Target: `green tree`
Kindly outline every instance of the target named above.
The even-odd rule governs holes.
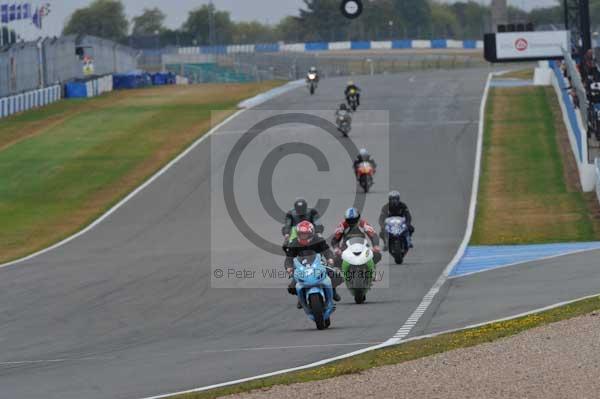
[[[450,5],[450,7],[458,19],[462,32],[461,38],[466,39],[473,39],[482,40],[483,34],[490,30],[491,12],[490,8],[481,5],[473,1],[468,1],[466,2],[458,2]]]
[[[546,25],[551,24],[556,25],[560,25],[564,24],[564,14],[562,6],[557,6],[553,7],[535,8],[529,13],[529,20],[536,26]]]
[[[91,35],[118,41],[124,40],[127,35],[129,23],[125,15],[123,3],[119,0],[95,0],[90,6],[76,10],[70,17],[63,31],[63,34],[84,34]]]
[[[448,5],[434,2],[430,4],[431,10],[431,14],[433,37],[444,38],[459,38],[462,34],[459,21],[456,15]]]
[[[142,14],[133,18],[133,36],[142,36],[153,35],[157,32],[162,32],[165,28],[164,23],[166,16],[160,9],[156,8],[150,9],[144,9]]]
[[[393,11],[397,14],[401,15],[405,22],[407,35],[412,38],[418,38],[429,37],[431,34],[431,10],[429,2],[422,0],[393,0]]]
[[[277,40],[288,42],[299,42],[303,41],[305,36],[305,32],[303,27],[298,18],[293,16],[287,16],[282,19],[274,28],[274,34]]]
[[[182,27],[182,30],[193,37],[199,44],[206,45],[210,43],[210,14],[213,14],[215,44],[227,44],[231,43],[233,36],[233,24],[230,18],[230,13],[225,11],[218,11],[212,4],[202,6],[189,12],[188,18]]]
[[[304,39],[310,41],[328,41],[347,40],[348,32],[350,21],[343,16],[340,11],[340,4],[339,0],[303,0],[305,4],[306,9],[300,9],[300,15],[298,19],[304,30]]]
[[[233,43],[245,44],[252,43],[266,43],[275,41],[275,35],[274,30],[271,26],[254,21],[252,22],[239,22],[234,25],[233,34]]]

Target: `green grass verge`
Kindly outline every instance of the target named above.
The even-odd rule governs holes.
[[[408,342],[383,349],[373,351],[316,368],[281,375],[208,391],[173,396],[172,399],[207,399],[272,387],[276,385],[284,385],[321,380],[360,372],[372,368],[401,363],[456,349],[469,347],[511,336],[532,328],[590,313],[600,309],[600,297],[594,297],[539,313],[507,321],[497,322],[471,329]]]
[[[117,92],[94,99],[62,101],[45,108],[24,113],[0,121],[0,263],[34,252],[70,235],[94,219],[147,178],[210,128],[213,111],[227,110],[232,114],[240,101],[280,84],[276,81],[262,84],[226,85],[211,85],[156,88],[126,92]]]
[[[585,196],[572,182],[568,184],[564,166],[569,162],[568,152],[560,152],[557,124],[562,120],[559,116],[560,111],[554,93],[551,88],[525,87],[521,88],[495,88],[491,89],[485,117],[486,121],[483,149],[483,158],[476,220],[471,244],[478,245],[551,243],[562,242],[593,241],[599,239]]]
[[[533,80],[534,78],[534,69],[530,68],[524,68],[526,69],[521,69],[510,72],[503,75],[499,78],[523,79],[521,80]]]

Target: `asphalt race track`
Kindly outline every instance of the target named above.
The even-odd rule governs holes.
[[[363,106],[355,116],[351,138],[357,147],[367,146],[380,165],[373,192],[366,197],[366,218],[375,223],[389,188],[399,189],[413,211],[417,231],[414,249],[403,266],[383,266],[389,287],[372,290],[365,305],[355,305],[345,289],[329,330],[319,332],[295,305],[295,298],[288,295],[280,281],[275,288],[244,288],[245,281],[229,281],[239,288],[211,288],[215,267],[249,264],[281,268],[282,258],[256,248],[237,231],[219,197],[224,166],[234,144],[251,125],[268,115],[317,109],[332,119],[333,108],[339,103],[345,80],[325,80],[312,99],[304,88],[286,94],[252,111],[245,112],[223,127],[92,231],[57,249],[23,263],[0,269],[0,398],[58,399],[81,398],[139,398],[237,379],[305,364],[388,340],[409,317],[456,252],[465,231],[476,147],[479,109],[488,69],[422,72],[355,79],[364,88]],[[292,124],[279,126],[265,132],[255,150],[264,145],[282,146],[290,142],[307,142],[326,153],[331,171],[320,173],[309,158],[295,154],[281,160],[273,176],[273,190],[279,207],[289,207],[294,198],[303,194],[312,205],[320,196],[332,199],[323,220],[329,234],[355,196],[350,159],[337,140],[310,126]],[[266,215],[257,197],[257,173],[263,159],[254,159],[250,152],[236,173],[236,195],[243,216],[259,233],[279,243],[280,224]],[[435,327],[453,327],[461,316],[444,318]]]

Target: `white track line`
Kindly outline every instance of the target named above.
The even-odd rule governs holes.
[[[263,103],[298,87],[298,82],[290,82],[288,84],[258,95],[250,99],[241,102],[239,106],[243,108],[233,114],[203,135],[161,169],[152,176],[144,183],[129,194],[96,220],[82,230],[67,238],[49,247],[19,259],[4,264],[0,264],[0,269],[19,264],[37,257],[48,252],[63,246],[90,231],[105,220],[120,208],[157,179],[192,151],[205,140],[222,127],[246,111],[251,109]]]
[[[235,113],[206,133],[202,136],[189,147],[166,165],[141,185],[96,220],[82,230],[67,238],[49,247],[27,256],[4,264],[0,265],[0,269],[15,265],[30,260],[55,249],[59,248],[92,230],[134,197],[151,184],[179,161],[186,156],[200,144],[221,127],[240,115],[247,110],[243,109]]]
[[[489,73],[480,106],[480,115],[475,162],[471,195],[467,225],[467,228],[462,242],[454,257],[441,274],[436,282],[422,300],[420,304],[407,321],[396,333],[390,341],[396,343],[405,338],[427,310],[435,297],[448,278],[450,273],[462,258],[466,250],[471,237],[474,225],[476,211],[481,163],[486,105],[491,81],[494,74]]]
[[[431,304],[436,294],[447,279],[450,272],[464,255],[473,230],[478,191],[484,127],[485,111],[491,80],[495,73],[489,73],[481,102],[476,157],[470,206],[466,232],[460,247],[452,260],[444,270],[442,274],[404,325],[388,340],[380,344],[358,350],[353,352],[319,361],[302,366],[282,370],[237,380],[202,387],[189,390],[148,397],[141,399],[162,399],[177,395],[189,394],[238,384],[246,382],[315,367],[393,345],[403,341]]]

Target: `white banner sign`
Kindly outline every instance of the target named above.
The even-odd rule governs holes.
[[[496,48],[498,60],[507,59],[549,58],[562,57],[562,53],[561,48],[569,49],[568,31],[542,31],[538,32],[522,32],[496,33]]]

